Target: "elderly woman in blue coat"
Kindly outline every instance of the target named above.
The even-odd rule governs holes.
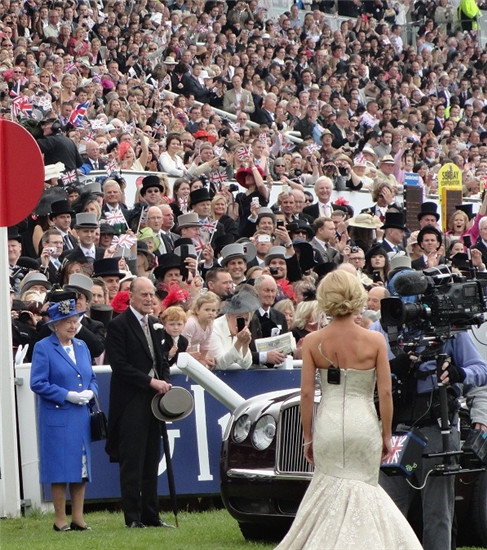
[[[48,310],[49,324],[53,334],[37,343],[34,348],[31,372],[31,388],[38,396],[38,430],[41,483],[51,483],[52,496],[55,512],[55,521],[53,527],[55,531],[90,530],[83,518],[85,483],[91,476],[91,454],[90,413],[88,404],[98,390],[89,350],[85,343],[75,337],[79,324],[79,314],[76,310],[75,300],[64,300],[51,304]],[[68,525],[66,514],[66,485],[69,484],[72,509],[72,523]]]

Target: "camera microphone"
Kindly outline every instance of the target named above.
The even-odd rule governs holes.
[[[393,283],[395,291],[401,296],[408,296],[419,295],[425,293],[429,285],[428,279],[422,272],[414,271],[408,271],[398,275],[394,279]]]

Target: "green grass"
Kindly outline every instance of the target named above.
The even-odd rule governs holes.
[[[272,550],[276,544],[253,543],[245,541],[240,533],[237,523],[224,509],[210,512],[190,513],[182,512],[178,515],[179,529],[148,528],[143,530],[125,528],[122,513],[95,512],[84,515],[88,523],[93,528],[93,532],[80,532],[58,533],[52,529],[54,515],[35,513],[27,517],[15,519],[5,519],[0,522],[0,550],[160,550],[166,548],[173,550]],[[169,523],[173,523],[173,515],[165,512],[162,517]],[[481,550],[473,548],[465,548],[462,550]]]

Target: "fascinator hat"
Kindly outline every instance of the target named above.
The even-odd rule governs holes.
[[[67,299],[55,303],[51,303],[47,311],[50,320],[45,324],[50,324],[56,322],[72,317],[76,316],[80,316],[87,312],[84,311],[79,313],[76,309],[76,304],[74,299]]]
[[[222,313],[227,314],[235,314],[233,315],[243,314],[256,311],[262,306],[254,291],[243,288],[229,300],[222,309]]]

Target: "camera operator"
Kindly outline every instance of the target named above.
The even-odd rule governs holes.
[[[43,120],[40,124],[42,129],[43,135],[38,141],[39,148],[43,154],[45,165],[54,164],[61,162],[64,164],[66,172],[76,170],[83,165],[83,161],[77,147],[73,141],[65,136],[61,132],[61,124],[57,118],[52,117]]]
[[[388,336],[378,321],[369,328],[384,334],[388,347],[392,375],[401,383],[402,391],[395,394],[393,426],[393,433],[417,426],[428,440],[423,454],[443,452],[442,434],[438,421],[440,413],[436,369],[436,362],[431,354],[422,354],[425,350],[423,342],[408,348],[410,353],[392,353]],[[451,426],[450,449],[457,450],[461,447],[458,429],[458,398],[462,393],[467,396],[467,403],[471,408],[471,420],[473,425],[486,431],[485,422],[487,412],[481,399],[477,401],[477,394],[482,394],[487,381],[487,366],[477,350],[470,335],[465,332],[460,332],[447,339],[440,351],[448,357],[443,364],[441,380],[448,388],[449,421]],[[433,458],[423,458],[414,473],[411,481],[415,487],[422,487],[421,491],[423,518],[423,532],[422,543],[425,550],[443,550],[452,548],[451,543],[455,496],[455,477],[442,475],[437,476],[428,474],[435,466],[443,463],[443,457]],[[380,483],[406,517],[415,491],[404,477],[397,476],[389,477],[381,472]],[[424,337],[423,332],[408,325],[406,330],[400,328],[400,334],[408,334],[408,340],[414,343],[413,337]]]

